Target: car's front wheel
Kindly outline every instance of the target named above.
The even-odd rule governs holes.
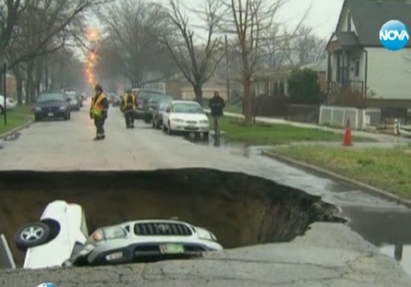
[[[173,130],[172,131],[170,121],[168,125],[167,131],[169,135],[174,135],[175,134]]]
[[[50,229],[48,225],[42,222],[33,222],[23,225],[16,233],[14,239],[16,245],[19,250],[25,251],[29,248],[44,244],[49,240],[51,234]]]

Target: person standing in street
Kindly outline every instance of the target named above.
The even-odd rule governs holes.
[[[137,96],[132,93],[132,89],[128,89],[125,94],[122,98],[121,105],[121,109],[124,114],[127,129],[133,129],[134,127],[135,114],[137,107]]]
[[[214,121],[214,129],[215,133],[216,145],[219,145],[220,139],[220,133],[219,120],[223,115],[223,110],[225,107],[225,103],[224,99],[220,96],[218,91],[215,91],[214,94],[213,98],[211,98],[208,105],[211,111],[211,116],[213,117]]]
[[[106,96],[103,92],[101,85],[97,84],[95,87],[95,95],[92,99],[90,110],[90,118],[94,120],[94,123],[96,127],[96,137],[93,139],[96,141],[105,139],[105,134],[104,125],[108,115],[109,104],[108,100]]]

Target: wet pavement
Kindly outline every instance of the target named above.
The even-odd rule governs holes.
[[[411,231],[410,225],[411,211],[404,207],[375,197],[323,178],[315,176],[259,155],[259,148],[230,147],[221,149],[195,145],[180,137],[167,136],[140,122],[134,131],[126,130],[120,113],[116,110],[110,112],[107,128],[107,138],[105,142],[92,143],[94,127],[87,119],[87,110],[74,115],[71,122],[37,123],[23,132],[17,140],[0,143],[4,147],[0,151],[0,170],[108,170],[155,170],[161,168],[191,168],[199,167],[246,173],[266,178],[301,189],[311,194],[322,196],[324,200],[340,206],[343,214],[350,219],[349,226],[366,240],[376,245],[383,253],[400,260],[405,270],[411,275],[410,255]],[[146,267],[131,267],[122,271],[147,278],[161,278],[156,282],[144,286],[198,286],[198,280],[213,279],[214,284],[200,284],[200,286],[259,286],[324,286],[325,282],[331,286],[411,286],[410,282],[405,280],[392,262],[374,253],[374,249],[356,237],[355,233],[348,231],[345,226],[337,224],[315,224],[307,234],[288,244],[259,246],[224,252],[220,261],[198,263],[176,264],[172,267],[167,262],[158,268],[154,265],[139,273],[137,269]],[[45,278],[45,273],[23,273],[12,273],[9,277],[0,275],[2,287],[22,286],[34,278]],[[89,282],[87,286],[121,286],[114,284],[115,277],[123,276],[118,269],[97,269],[94,277],[103,276],[104,280]],[[76,286],[82,282],[88,282],[82,274],[75,281],[68,271],[52,271],[48,276],[68,279],[66,286]],[[135,280],[130,274],[122,287]],[[181,280],[189,277],[193,282],[185,285]],[[247,262],[260,262],[255,265],[246,267]],[[284,274],[290,274],[290,278],[281,280]],[[239,258],[242,250],[249,255]],[[225,271],[225,275],[218,272],[219,268]],[[250,258],[260,253],[260,258]],[[267,248],[275,253],[270,255]],[[164,284],[167,280],[174,283]],[[184,268],[178,272],[177,267]],[[265,266],[263,262],[271,262]]]
[[[397,260],[408,274],[411,276],[411,209],[393,202],[388,201],[366,193],[360,190],[354,190],[346,185],[309,174],[307,172],[283,165],[287,178],[282,181],[289,185],[321,196],[326,201],[341,207],[342,215],[349,219],[348,225],[365,239],[378,247],[381,252]],[[267,157],[260,155],[261,150],[267,147],[263,146],[247,146],[240,144],[227,143],[222,140],[221,148],[228,150],[234,155],[244,157],[270,167],[274,168],[278,168],[278,162]],[[381,147],[388,148],[404,144],[405,143],[388,143],[369,143],[368,147],[366,143],[359,144],[363,148],[375,147]],[[195,141],[190,138],[186,138],[187,140],[200,145],[214,147],[212,137],[209,142],[203,141]],[[325,145],[336,146],[341,145],[340,143],[321,143]],[[301,143],[304,144],[313,144],[311,143]]]

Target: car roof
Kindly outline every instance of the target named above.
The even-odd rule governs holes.
[[[173,104],[185,103],[189,104],[193,104],[193,103],[201,106],[198,102],[194,101],[184,100],[173,100],[172,103]]]

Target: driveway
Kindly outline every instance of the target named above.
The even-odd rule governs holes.
[[[365,286],[411,286],[410,278],[394,259],[380,253],[379,249],[366,241],[344,224],[315,223],[307,233],[289,243],[273,244],[235,249],[207,255],[203,258],[191,261],[173,261],[151,264],[137,264],[118,267],[81,268],[70,270],[0,271],[0,287],[35,286],[43,282],[55,282],[59,287],[84,286],[94,287],[105,286],[124,286],[138,285],[154,287],[159,286],[329,286],[337,287]],[[341,205],[346,214],[379,209],[409,216],[409,209],[365,195],[360,191],[344,188],[334,182],[310,175],[274,161],[258,157],[246,158],[232,155],[230,150],[194,145],[179,137],[172,137],[155,130],[139,121],[135,130],[127,130],[120,112],[115,108],[110,111],[106,127],[107,140],[93,143],[94,127],[88,117],[87,106],[83,111],[73,114],[70,122],[49,122],[35,123],[12,141],[0,143],[0,170],[113,170],[152,170],[170,168],[205,167],[229,171],[243,172],[286,183],[312,194],[323,196],[327,201]],[[366,213],[359,213],[359,218]]]

